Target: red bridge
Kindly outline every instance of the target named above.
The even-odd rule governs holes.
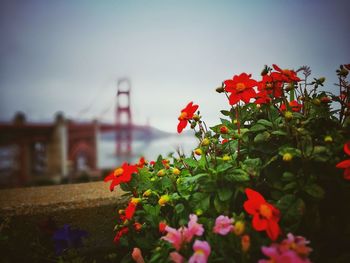
[[[147,138],[151,130],[149,126],[145,125],[137,125],[132,122],[132,115],[130,101],[131,86],[129,79],[120,79],[118,83],[117,99],[115,112],[116,116],[116,123],[112,124],[100,123],[97,121],[87,122],[83,123],[71,120],[66,120],[62,114],[57,114],[54,123],[31,123],[26,121],[26,116],[22,113],[18,113],[12,122],[0,123],[0,186],[4,187],[13,186],[21,186],[39,183],[44,183],[48,180],[52,181],[71,180],[78,175],[84,174],[90,177],[99,177],[100,173],[97,162],[98,138],[100,133],[115,131],[116,141],[116,156],[130,156],[132,153],[132,135],[135,130],[140,131],[145,134]],[[125,105],[122,105],[121,100],[124,96]],[[121,89],[122,84],[127,84],[125,89]]]

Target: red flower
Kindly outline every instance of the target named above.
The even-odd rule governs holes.
[[[122,228],[116,233],[116,235],[114,239],[114,242],[117,246],[119,243],[119,241],[121,237],[129,232],[129,228],[126,226]]]
[[[335,166],[338,168],[345,169],[344,172],[344,179],[350,180],[350,159],[348,159],[343,161],[342,161]],[[350,141],[348,141],[348,142],[344,144],[344,152],[348,155],[350,155]]]
[[[256,97],[256,101],[253,103],[260,104],[266,104],[271,102],[271,99],[268,92],[266,90],[262,90],[258,93],[257,93]]]
[[[125,210],[125,219],[126,219],[130,220],[133,216],[136,210],[137,205],[134,203],[130,201],[128,204],[127,208]]]
[[[220,127],[220,133],[225,134],[227,134],[229,130],[228,129],[225,125],[224,125]]]
[[[138,231],[140,231],[142,228],[142,224],[138,223],[140,222],[135,222],[133,225],[135,230]]]
[[[143,168],[147,162],[146,161],[144,157],[142,156],[139,160],[138,164],[137,165],[138,168]]]
[[[290,83],[292,82],[296,82],[300,81],[300,80],[299,76],[298,78],[296,72],[292,70],[286,69],[283,70],[275,64],[272,64],[273,68],[278,72],[272,72],[271,75],[275,81],[276,80]]]
[[[181,110],[181,113],[179,117],[178,116],[179,123],[177,127],[178,134],[179,133],[181,133],[183,129],[187,126],[188,120],[192,119],[194,114],[198,108],[200,106],[196,105],[193,105],[193,102],[190,102],[185,108]]]
[[[272,205],[267,202],[261,194],[247,187],[245,191],[248,199],[244,204],[244,208],[248,214],[253,215],[252,224],[253,228],[257,231],[264,231],[264,229],[271,240],[275,241],[280,233],[280,228],[278,222],[280,218],[280,214],[279,210]]]
[[[110,187],[110,191],[113,191],[115,186],[119,185],[121,183],[126,183],[130,181],[132,173],[138,172],[137,171],[137,169],[136,165],[129,165],[125,162],[124,162],[121,167],[120,167],[116,169],[107,176],[104,178],[104,182],[111,181],[112,181]]]
[[[289,107],[290,107],[292,111],[296,112],[300,112],[301,108],[302,108],[302,104],[299,104],[296,100],[292,100],[294,101],[289,102]],[[285,111],[287,108],[285,104],[283,104],[280,106],[280,110],[282,111]]]
[[[282,96],[282,91],[283,83],[280,81],[276,80],[270,75],[265,75],[261,78],[263,79],[259,82],[257,86],[259,91],[264,92],[266,92],[266,94],[271,95],[276,98],[278,98]]]
[[[224,81],[226,91],[231,93],[229,99],[230,104],[233,105],[240,101],[241,100],[246,103],[249,103],[250,99],[255,97],[256,93],[253,87],[257,86],[257,82],[253,79],[251,79],[251,74],[242,73],[239,76],[235,75],[232,80],[228,80]]]
[[[160,223],[159,221],[159,232],[161,233],[165,233],[165,229],[167,226],[166,222],[161,221]]]

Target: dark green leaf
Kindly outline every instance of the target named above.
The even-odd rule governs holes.
[[[231,172],[224,175],[226,180],[230,181],[235,182],[240,182],[249,181],[249,176],[247,172],[241,169],[236,169]]]
[[[272,122],[269,121],[265,119],[261,119],[256,122],[259,124],[261,124],[265,126],[266,127],[273,127],[273,126]]]
[[[233,193],[233,190],[231,189],[225,188],[221,188],[223,189],[219,189],[218,192],[219,199],[222,201],[226,201],[230,199]]]
[[[323,188],[316,184],[311,184],[313,185],[309,185],[304,188],[304,191],[310,195],[311,196],[318,199],[322,199],[323,198],[325,193]]]
[[[261,133],[260,133],[255,136],[254,141],[256,143],[260,143],[267,142],[270,137],[270,133],[266,131],[265,131]]]

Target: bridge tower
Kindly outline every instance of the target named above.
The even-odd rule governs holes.
[[[132,116],[130,103],[131,81],[127,78],[123,78],[118,80],[117,85],[118,90],[117,93],[116,116],[116,152],[117,156],[128,156],[132,155]]]

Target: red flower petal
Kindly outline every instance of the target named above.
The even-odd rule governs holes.
[[[269,220],[267,229],[266,230],[267,234],[272,241],[275,241],[280,233],[280,228],[276,221],[272,220]]]
[[[261,218],[259,214],[255,214],[257,215],[253,216],[252,225],[255,230],[260,231],[266,230],[268,226],[268,221],[266,219],[262,218]]]
[[[179,121],[177,128],[178,133],[181,133],[183,129],[187,126],[187,120],[183,120]]]
[[[344,152],[348,155],[350,155],[350,141],[344,144]]]
[[[254,215],[258,213],[259,208],[261,204],[260,202],[256,202],[255,200],[247,200],[249,201],[245,201],[243,205],[244,208],[248,214]]]
[[[282,69],[275,64],[272,64],[273,68],[277,71],[282,72]]]
[[[247,194],[248,199],[252,199],[257,201],[261,203],[265,203],[266,201],[264,197],[259,193],[258,192],[253,190],[249,188],[246,188],[245,190],[246,196]]]
[[[229,101],[230,105],[233,105],[237,103],[240,99],[240,97],[235,93],[231,93],[230,98],[229,96]]]
[[[346,160],[345,160],[341,162],[336,165],[337,168],[345,169],[350,167],[350,159]]]
[[[350,180],[350,168],[346,168],[348,169],[345,169],[344,174],[344,179],[349,180]]]

